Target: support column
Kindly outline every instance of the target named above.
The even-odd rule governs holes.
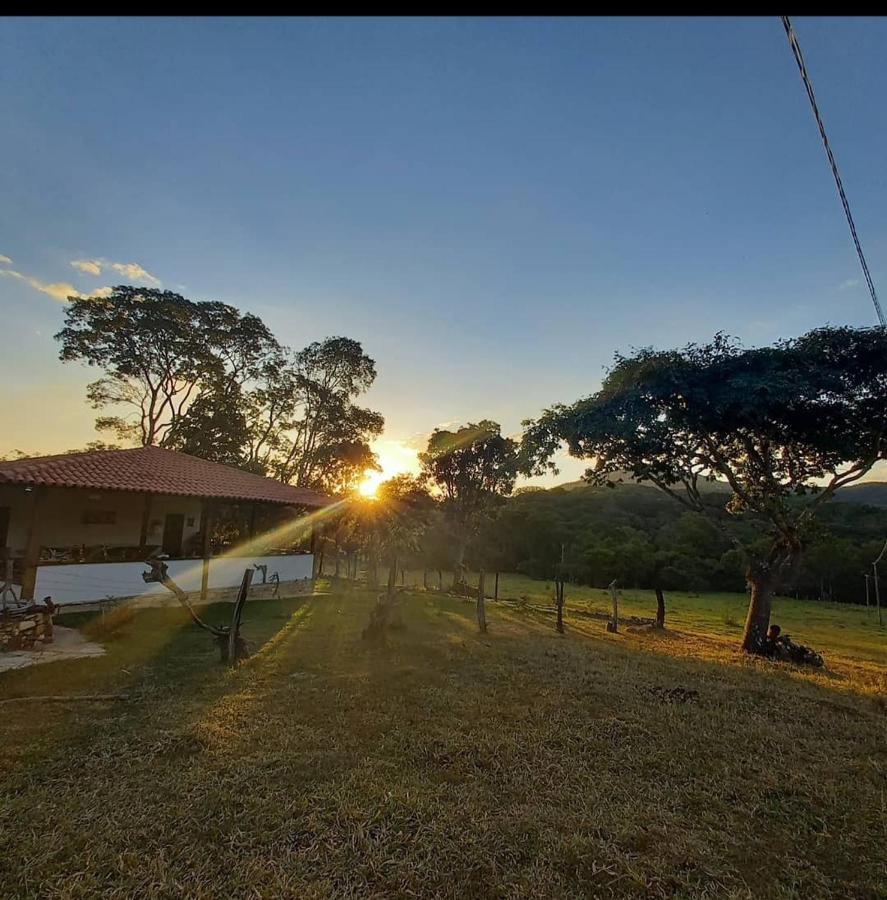
[[[317,569],[318,563],[318,559],[316,550],[317,546],[317,531],[313,522],[310,526],[310,533],[309,548],[312,555],[312,572],[311,577],[312,581],[316,581],[318,574]]]
[[[31,500],[28,512],[29,516],[28,521],[26,541],[23,560],[21,600],[34,601],[37,571],[41,547],[41,515],[45,500],[45,488],[36,485],[30,493]]]
[[[152,504],[152,495],[148,493],[144,495],[139,541],[139,548],[144,549],[147,544],[148,527],[149,527]]]
[[[209,570],[209,563],[211,556],[211,533],[213,521],[212,511],[212,507],[209,501],[204,501],[202,505],[201,514],[202,549],[202,570],[200,598],[201,602],[206,602],[208,590]]]

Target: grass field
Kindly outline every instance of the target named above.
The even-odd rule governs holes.
[[[174,609],[150,609],[105,625],[106,657],[57,663],[0,675],[1,696],[126,692],[129,700],[104,703],[16,703],[0,706],[0,882],[3,896],[309,897],[352,896],[884,897],[887,892],[887,672],[867,627],[848,626],[829,643],[809,638],[826,656],[830,671],[813,673],[742,657],[733,650],[733,629],[707,599],[702,605],[671,598],[673,628],[660,637],[644,630],[608,636],[599,621],[574,615],[564,636],[554,633],[550,616],[512,605],[489,603],[490,634],[477,635],[470,603],[434,594],[402,594],[404,625],[382,648],[360,640],[374,595],[354,590],[295,600],[259,601],[247,606],[244,628],[255,655],[237,671],[219,667],[215,648]],[[583,601],[604,605],[598,591]]]
[[[785,632],[815,649],[853,659],[875,661],[887,666],[887,607],[882,612],[884,625],[879,627],[875,609],[856,605],[824,603],[776,597],[772,621],[779,623]],[[738,643],[742,634],[748,603],[748,595],[736,593],[702,593],[666,592],[667,623],[678,630],[733,638]],[[516,574],[502,573],[499,584],[499,597],[514,600],[524,599],[532,605],[554,607],[554,583],[535,580]],[[567,609],[605,613],[612,609],[609,591],[575,585],[566,585]],[[654,592],[646,590],[620,590],[620,615],[654,618],[656,607]],[[422,572],[406,572],[406,585],[422,586]],[[492,576],[488,575],[485,585],[489,596],[493,591]],[[443,583],[445,590],[452,579],[452,574],[444,572]],[[437,572],[429,574],[431,587],[437,587]],[[476,583],[477,574],[469,574],[469,582]]]

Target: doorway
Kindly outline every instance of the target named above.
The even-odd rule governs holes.
[[[184,522],[184,514],[170,513],[165,516],[162,543],[162,547],[163,553],[170,557],[181,557]]]

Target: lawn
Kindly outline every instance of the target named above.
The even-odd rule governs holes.
[[[554,632],[550,615],[512,605],[489,603],[490,634],[478,636],[470,603],[434,594],[402,594],[404,626],[383,646],[366,646],[359,637],[374,597],[365,591],[343,591],[310,598],[255,602],[246,607],[245,630],[256,652],[239,670],[221,668],[211,642],[175,609],[148,609],[105,629],[109,654],[101,658],[63,662],[0,675],[2,697],[121,692],[128,700],[99,703],[16,703],[1,705],[0,876],[4,896],[114,897],[369,896],[879,897],[887,894],[887,703],[887,669],[866,657],[823,645],[831,671],[810,673],[737,655],[723,619],[713,635],[682,628],[676,596],[672,630],[660,637],[644,631],[607,635],[600,621],[574,615],[564,636]],[[231,608],[207,612],[220,620]]]
[[[884,625],[879,627],[875,607],[798,600],[788,597],[777,597],[774,601],[772,621],[780,624],[793,638],[818,650],[848,658],[878,662],[887,667],[887,608],[882,610]],[[740,643],[749,600],[745,593],[692,593],[667,591],[666,598],[668,624],[683,631],[728,637]],[[524,601],[532,605],[554,607],[554,581],[539,581],[518,574],[502,573],[499,582],[499,598]],[[566,602],[568,610],[607,613],[612,608],[609,591],[577,585],[566,585]],[[656,603],[653,591],[628,589],[619,591],[620,615],[650,618],[655,617]],[[409,571],[405,573],[405,585],[421,586],[423,580],[421,572]],[[488,574],[485,584],[488,595],[493,593],[493,576]],[[437,587],[437,572],[429,573],[430,585]],[[452,573],[443,574],[444,589],[452,580]],[[477,573],[470,573],[469,582],[476,583]]]

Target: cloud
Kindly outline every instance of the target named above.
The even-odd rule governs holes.
[[[0,275],[16,279],[26,284],[32,288],[61,302],[65,302],[70,298],[105,297],[110,295],[114,290],[110,287],[103,287],[88,293],[83,293],[77,290],[72,284],[65,282],[45,282],[35,277],[27,275],[11,269],[0,269]]]
[[[136,263],[121,263],[111,262],[108,266],[128,278],[135,281],[145,281],[157,284],[160,284],[159,279],[147,272],[143,267]]]
[[[69,264],[74,268],[83,273],[97,276],[101,274],[102,268],[101,261],[97,260],[74,260]]]
[[[62,282],[48,283],[34,277],[26,275],[11,269],[0,269],[0,275],[14,278],[27,284],[34,289],[63,302],[67,300],[69,296],[82,296],[70,283]]]
[[[843,291],[857,287],[860,283],[859,278],[852,278],[846,280],[840,284],[838,289]]]
[[[129,280],[145,282],[160,285],[160,280],[150,273],[141,265],[133,262],[127,263],[115,262],[100,258],[94,259],[72,260],[70,265],[79,271],[96,277],[102,274],[103,270],[114,270]]]
[[[13,261],[10,257],[0,254],[0,264],[5,265],[11,265]]]

